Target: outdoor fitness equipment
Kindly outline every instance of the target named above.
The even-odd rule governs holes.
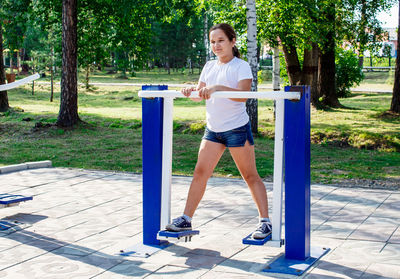
[[[284,91],[258,92],[245,92],[219,91],[212,94],[211,98],[247,98],[270,99],[276,102],[273,190],[272,235],[268,238],[261,240],[252,239],[250,235],[243,239],[243,244],[262,245],[267,242],[273,246],[285,245],[285,254],[279,257],[265,268],[265,272],[281,273],[301,275],[330,249],[310,247],[310,89],[306,86],[287,86]],[[173,98],[186,98],[178,91],[167,90],[166,85],[156,86],[143,86],[139,94],[142,99],[142,131],[143,153],[143,243],[134,246],[122,251],[121,255],[130,255],[146,257],[159,250],[168,246],[167,238],[183,238],[190,240],[193,235],[199,234],[199,231],[171,232],[162,230],[170,221],[172,157],[173,111]],[[281,239],[283,184],[285,176],[285,239]],[[192,92],[191,97],[198,97],[198,92]]]
[[[20,202],[23,202],[28,201],[34,199],[30,196],[26,196],[9,194],[5,193],[7,194],[0,194],[0,208],[15,206],[19,205]],[[11,83],[5,84],[0,85],[0,91],[3,91],[15,88],[40,78],[40,74],[35,74],[33,75],[32,75],[17,81]],[[10,222],[1,220],[0,223],[0,231],[2,230],[6,230],[16,225]]]
[[[13,83],[4,84],[0,85],[0,91],[4,91],[19,87],[20,86],[28,83],[40,78],[40,76],[37,72],[36,74],[32,75],[17,81],[11,82]]]

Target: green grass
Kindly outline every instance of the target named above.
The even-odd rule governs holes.
[[[4,165],[39,160],[53,160],[53,166],[137,172],[141,172],[141,100],[137,96],[138,87],[114,86],[103,86],[87,91],[80,87],[79,92],[79,114],[84,123],[73,129],[61,129],[51,124],[56,122],[59,105],[59,86],[55,87],[54,103],[49,102],[49,85],[39,84],[36,88],[35,95],[31,95],[31,87],[10,90],[8,94],[10,105],[15,109],[0,115],[0,165]],[[391,181],[400,185],[400,117],[382,113],[389,108],[391,94],[357,93],[350,98],[340,99],[345,108],[326,110],[312,110],[311,176],[314,183],[335,183],[351,179]],[[184,99],[176,99],[174,111],[174,143],[173,174],[192,175],[204,125],[205,109],[203,104]],[[255,138],[257,163],[260,176],[271,180],[273,168],[273,113],[271,101],[259,101],[259,119],[260,135]],[[232,176],[236,177],[240,176],[230,156],[226,151],[215,171],[215,176]],[[171,75],[173,81],[181,79],[181,74],[175,73]],[[40,121],[42,128],[35,128]],[[161,76],[156,82],[161,84]]]

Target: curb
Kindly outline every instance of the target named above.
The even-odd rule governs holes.
[[[29,162],[26,163],[18,164],[17,164],[1,167],[0,168],[0,174],[8,173],[18,171],[30,169],[43,168],[52,167],[52,162],[49,160],[45,161]]]

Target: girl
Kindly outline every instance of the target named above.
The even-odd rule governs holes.
[[[228,147],[232,157],[237,167],[250,190],[258,209],[260,219],[258,226],[251,236],[256,239],[263,239],[271,233],[271,224],[268,213],[268,201],[265,187],[256,169],[254,144],[248,116],[245,105],[246,99],[238,98],[210,98],[215,91],[251,91],[252,73],[249,64],[240,58],[239,52],[235,45],[236,41],[236,35],[234,29],[228,24],[223,23],[213,26],[210,30],[209,35],[212,51],[219,59],[207,62],[202,71],[197,87],[186,88],[181,91],[188,98],[192,91],[198,91],[200,99],[206,100],[206,114],[207,124],[204,135],[199,148],[198,159],[194,172],[187,199],[184,214],[165,227],[170,231],[192,230],[191,221],[196,209],[202,198],[206,188],[207,181],[211,176],[226,147]]]

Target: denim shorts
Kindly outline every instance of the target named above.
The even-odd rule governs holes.
[[[248,139],[250,145],[254,145],[254,142],[251,130],[250,123],[249,121],[246,125],[230,130],[223,132],[214,132],[210,130],[206,127],[204,134],[203,139],[223,144],[227,147],[243,147]]]

